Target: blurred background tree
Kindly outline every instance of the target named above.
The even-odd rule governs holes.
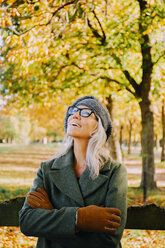
[[[5,140],[9,143],[12,143],[12,141],[16,135],[14,127],[12,124],[11,120],[5,116],[1,116],[0,119],[0,139],[2,144],[3,140]]]

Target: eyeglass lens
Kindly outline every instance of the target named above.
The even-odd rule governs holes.
[[[71,115],[75,114],[77,111],[80,111],[80,116],[84,117],[88,117],[94,112],[90,109],[86,108],[81,108],[75,107],[73,108],[69,108],[68,114],[69,113]]]

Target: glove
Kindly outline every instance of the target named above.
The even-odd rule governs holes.
[[[28,196],[27,197],[27,203],[30,207],[35,208],[42,208],[50,210],[54,209],[53,208],[53,207],[49,199],[47,192],[42,188],[37,188],[37,192],[35,191],[30,192]]]
[[[76,233],[77,231],[94,232],[98,232],[111,233],[116,231],[120,226],[121,219],[119,216],[121,215],[121,211],[119,209],[113,208],[101,207],[93,205],[90,205],[90,206],[79,208],[77,211],[77,216]]]

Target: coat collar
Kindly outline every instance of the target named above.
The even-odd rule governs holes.
[[[108,163],[100,170],[100,174],[99,175],[96,179],[92,180],[90,176],[90,172],[88,167],[85,169],[79,180],[79,185],[74,171],[73,164],[74,158],[73,149],[71,149],[67,154],[55,160],[52,165],[50,173],[52,179],[54,183],[62,192],[75,201],[81,205],[79,206],[83,206],[85,205],[84,200],[83,198],[89,196],[87,195],[91,194],[99,188],[108,178],[104,173],[110,169],[110,163]]]
[[[108,176],[106,174],[107,171],[109,171],[109,163],[107,163],[100,171],[99,175],[96,179],[92,179],[90,176],[90,172],[89,167],[86,168],[81,176],[79,180],[79,182],[83,196],[86,197],[91,194],[95,192],[100,187],[108,180]]]

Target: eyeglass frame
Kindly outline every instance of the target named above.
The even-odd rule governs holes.
[[[86,108],[82,107],[84,108],[80,108],[76,106],[74,107],[70,106],[68,109],[68,112],[69,116],[73,115],[79,111],[80,116],[85,118],[89,118],[87,117],[91,116],[92,112],[95,116],[97,121],[98,121],[98,118],[95,112],[92,108],[87,108],[89,107]],[[91,113],[87,116],[82,116],[81,114],[82,109],[83,110],[86,109],[91,110]],[[77,108],[77,110],[74,114],[70,114],[69,111],[71,109],[75,109],[73,108]]]

